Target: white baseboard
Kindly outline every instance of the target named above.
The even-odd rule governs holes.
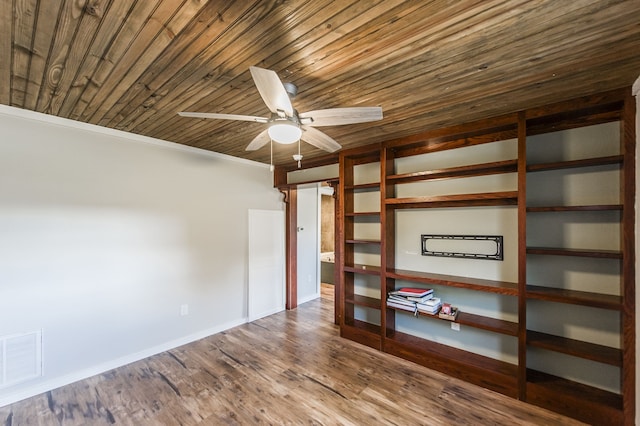
[[[307,302],[314,300],[322,296],[321,295],[320,293],[316,293],[299,300],[297,304],[300,305]]]
[[[260,313],[254,316],[253,315],[249,318],[248,322],[251,322],[261,318],[275,314],[281,312],[285,310],[285,306],[281,306],[262,313]]]
[[[6,394],[0,396],[0,407],[2,407],[52,390],[105,372],[149,357],[178,347],[207,337],[249,322],[247,318],[224,324],[186,336],[122,357],[59,377],[53,378],[49,380],[42,380],[34,381],[33,385],[29,385],[25,388],[12,392],[10,388],[5,389]]]

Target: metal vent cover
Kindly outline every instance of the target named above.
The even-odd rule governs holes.
[[[0,337],[0,388],[12,385],[34,378],[42,376],[42,330],[38,331],[9,335]]]

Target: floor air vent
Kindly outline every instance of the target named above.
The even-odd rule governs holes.
[[[0,387],[4,387],[28,380],[42,375],[42,331],[26,333],[0,337]]]

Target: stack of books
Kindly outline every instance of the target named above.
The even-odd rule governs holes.
[[[452,306],[448,303],[442,303],[440,298],[434,296],[433,289],[429,289],[405,287],[388,293],[386,304],[390,307],[410,312],[417,316],[419,313],[436,316],[440,318],[452,321],[456,320],[458,313],[458,309]]]
[[[431,315],[437,315],[442,305],[440,297],[433,297],[421,303],[416,303],[416,308],[418,312],[425,313]]]
[[[431,289],[415,288],[405,287],[394,291],[389,292],[387,299],[387,306],[411,312],[415,314],[419,311],[419,305],[422,305],[433,298],[433,290]]]

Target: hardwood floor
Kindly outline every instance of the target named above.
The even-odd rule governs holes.
[[[525,425],[580,424],[573,420],[480,388],[341,338],[333,321],[333,303],[329,297],[302,304],[296,311],[282,312],[146,359],[5,407],[0,408],[0,425],[219,425],[287,424],[336,425],[445,425],[458,424]]]
[[[331,300],[329,301],[334,301],[335,297],[335,288],[333,284],[323,283],[321,283],[321,297],[324,299]]]

